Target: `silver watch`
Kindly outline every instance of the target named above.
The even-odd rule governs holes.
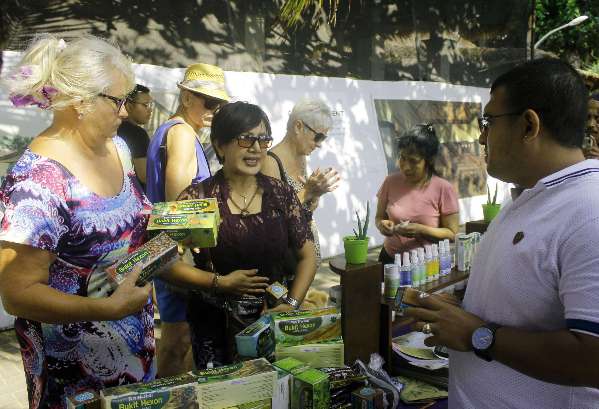
[[[300,306],[300,302],[294,298],[288,295],[287,295],[284,300],[286,303],[293,307],[293,309],[297,310]]]

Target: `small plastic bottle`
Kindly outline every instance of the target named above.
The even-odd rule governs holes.
[[[418,257],[418,276],[420,285],[424,285],[427,281],[426,271],[425,252],[425,248],[421,247],[417,249]]]
[[[400,278],[399,269],[396,264],[384,264],[384,291],[385,297],[390,298],[394,298],[396,295],[398,287],[399,289]]]
[[[432,257],[432,261],[433,267],[432,265],[433,273],[433,280],[438,280],[440,275],[440,263],[438,245],[436,244],[432,244],[431,248],[432,252],[431,251]]]
[[[395,263],[398,267],[398,269],[401,265],[401,253],[396,253],[394,256],[394,265]]]
[[[416,287],[421,285],[420,280],[419,269],[419,265],[418,254],[416,249],[414,249],[410,251],[411,266],[412,282],[412,286]]]
[[[403,255],[402,264],[400,268],[400,287],[412,287],[412,278],[410,260],[409,253],[404,251]]]
[[[432,249],[430,245],[426,245],[424,246],[425,252],[425,256],[426,278],[426,282],[432,282],[434,278],[434,268],[432,254]]]

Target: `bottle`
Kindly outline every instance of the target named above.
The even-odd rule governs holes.
[[[433,273],[433,278],[434,280],[438,280],[440,276],[440,262],[438,245],[433,243],[431,247],[432,249]]]
[[[401,253],[396,253],[394,256],[394,264],[398,265],[398,269],[401,265]]]
[[[449,243],[445,241],[439,242],[440,250],[440,275],[443,276],[449,275],[451,271],[451,256],[449,247]]]
[[[451,273],[451,271],[455,266],[455,260],[454,255],[451,250],[450,243],[449,239],[445,239],[444,241],[447,254],[449,261],[449,273]]]
[[[417,249],[418,257],[418,276],[420,285],[424,285],[427,281],[426,273],[425,254],[424,249],[425,248],[421,247]]]
[[[394,298],[396,295],[398,287],[399,289],[400,277],[399,270],[397,264],[384,264],[384,291],[385,297],[390,298]]]
[[[416,249],[414,249],[410,251],[411,266],[412,284],[415,288],[421,285],[419,273],[419,265],[418,254]]]
[[[402,264],[400,268],[400,287],[412,287],[412,280],[410,260],[409,253],[404,251],[403,256]]]
[[[432,250],[431,246],[427,244],[427,245],[424,246],[425,252],[425,256],[426,278],[426,282],[432,282],[434,277],[434,270],[432,254]]]

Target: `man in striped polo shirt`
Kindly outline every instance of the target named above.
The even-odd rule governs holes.
[[[513,183],[525,189],[493,221],[484,236],[474,260],[462,309],[435,296],[422,298],[423,308],[413,308],[407,313],[419,319],[415,327],[433,335],[426,340],[428,345],[447,345],[450,349],[450,379],[449,402],[451,408],[509,408],[578,409],[599,408],[599,160],[585,160],[581,150],[587,113],[587,96],[583,81],[571,66],[558,60],[541,59],[525,63],[500,76],[492,86],[490,99],[479,122],[481,133],[479,141],[484,147],[489,174],[504,181]]]

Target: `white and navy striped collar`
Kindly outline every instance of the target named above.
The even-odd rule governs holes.
[[[599,160],[593,159],[588,159],[575,164],[543,178],[539,181],[547,188],[551,188],[586,175],[594,173],[599,173]]]

